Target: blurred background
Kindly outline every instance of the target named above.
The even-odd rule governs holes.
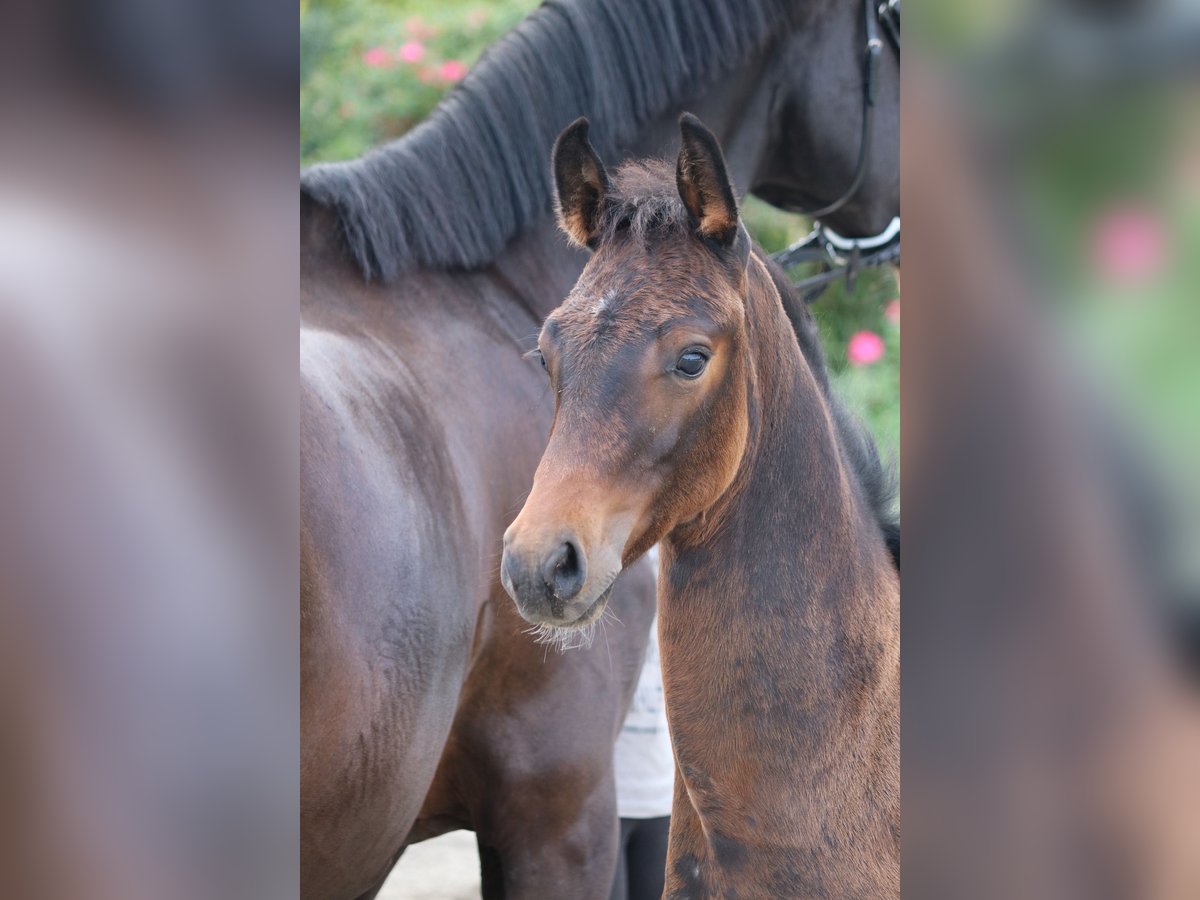
[[[1126,423],[1121,428],[1148,458],[1148,468],[1165,480],[1165,501],[1175,506],[1177,525],[1195,524],[1200,503],[1200,352],[1200,103],[1200,4],[1183,0],[1091,0],[1006,4],[933,0],[911,17],[914,48],[951,93],[988,184],[988,199],[1017,255],[1013,261],[1036,289],[1039,310],[1065,364],[1080,368]],[[1200,534],[1190,531],[1190,553],[1175,555],[1194,585],[1200,585]]]
[[[904,891],[918,897],[1186,898],[1200,895],[1200,628],[1200,303],[1199,131],[1200,9],[1192,2],[1093,0],[1009,4],[935,1],[908,12],[903,82],[902,177],[905,211],[905,558],[903,585],[903,715]]]
[[[447,0],[307,0],[301,3],[301,156],[304,164],[357,157],[371,147],[401,135],[420,121],[478,58],[485,48],[539,4],[534,0]],[[898,285],[891,269],[868,269],[860,273],[851,292],[840,280],[831,285],[814,307],[837,391],[872,428],[885,461],[899,465],[900,433],[899,380],[900,352],[900,311]],[[744,215],[753,237],[772,253],[807,235],[812,225],[802,217],[785,214],[752,197],[745,200]],[[814,265],[797,266],[793,273],[798,278],[816,271]]]
[[[298,895],[297,339],[298,14],[294,6],[252,2],[16,0],[0,7],[0,728],[0,894],[25,898],[285,897]]]

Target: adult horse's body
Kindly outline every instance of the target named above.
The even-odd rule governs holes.
[[[613,591],[612,604],[624,625],[590,647],[558,657],[533,644],[498,582],[500,535],[527,491],[549,430],[554,404],[536,367],[522,358],[541,322],[574,282],[585,258],[558,237],[550,214],[545,155],[558,129],[582,112],[605,124],[612,152],[654,152],[664,146],[681,105],[699,109],[722,133],[739,179],[753,186],[762,172],[781,203],[817,204],[837,193],[857,162],[861,9],[857,3],[744,3],[731,12],[718,2],[548,3],[497,45],[429,120],[411,135],[354,163],[315,167],[302,178],[301,433],[302,880],[305,897],[348,898],[373,895],[406,844],[458,827],[478,832],[486,896],[607,896],[617,840],[610,754],[643,650],[654,599],[645,573],[629,572]],[[844,234],[874,232],[897,212],[895,90],[883,98],[869,174],[859,197],[832,222]],[[831,122],[819,130],[811,104],[819,93]]]
[[[575,241],[596,251],[567,300],[546,321],[539,344],[557,401],[553,430],[527,502],[505,535],[502,578],[525,618],[544,627],[574,628],[601,615],[614,577],[660,540],[659,635],[668,718],[677,765],[667,870],[666,897],[882,897],[899,895],[899,579],[879,523],[888,502],[873,447],[830,398],[821,355],[791,326],[798,300],[745,233],[717,142],[693,117],[684,115],[679,163],[627,163],[610,179],[590,144],[585,120],[565,131],[554,152],[562,225]]]

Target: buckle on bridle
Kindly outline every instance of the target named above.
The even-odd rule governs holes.
[[[784,250],[771,256],[785,270],[805,262],[818,263],[822,268],[818,273],[794,283],[806,303],[810,304],[818,298],[829,284],[843,278],[848,292],[853,290],[858,272],[898,261],[900,253],[900,217],[896,216],[879,234],[861,238],[847,238],[817,222],[810,233]]]

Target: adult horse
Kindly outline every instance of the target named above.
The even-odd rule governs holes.
[[[486,896],[606,896],[615,859],[616,830],[610,751],[633,685],[654,600],[645,577],[614,589],[612,605],[625,625],[590,647],[561,657],[533,644],[498,581],[501,534],[523,499],[548,435],[554,405],[538,370],[521,355],[583,267],[584,255],[561,240],[550,214],[550,185],[544,162],[557,131],[579,114],[589,114],[607,133],[606,152],[657,152],[670,142],[679,108],[696,108],[720,131],[739,182],[766,190],[775,202],[808,207],[830,201],[855,175],[861,140],[863,6],[855,0],[794,3],[603,0],[547,3],[493,48],[458,88],[413,133],[354,162],[314,167],[302,175],[301,350],[301,841],[303,894],[319,898],[372,897],[406,844],[458,827],[477,831]],[[885,63],[862,188],[828,222],[845,235],[875,233],[898,212],[896,65],[890,56]]]
[[[538,345],[557,401],[554,425],[529,498],[506,534],[501,577],[526,619],[543,627],[574,628],[601,615],[616,575],[660,540],[659,636],[668,719],[678,768],[667,863],[666,897],[895,897],[899,895],[899,580],[878,521],[887,504],[874,449],[831,398],[820,354],[800,345],[785,306],[801,303],[739,223],[738,208],[717,142],[696,118],[684,114],[678,162],[626,163],[610,178],[587,139],[586,119],[568,128],[555,148],[555,169],[563,227],[576,243],[596,250],[577,284],[542,329]],[[543,578],[549,560],[560,577]]]

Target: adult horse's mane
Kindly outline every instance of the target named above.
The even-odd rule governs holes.
[[[548,153],[560,129],[581,114],[588,114],[601,141],[598,150],[611,156],[652,119],[669,111],[671,105],[736,67],[821,4],[783,0],[609,0],[548,0],[488,51],[464,81],[443,100],[426,121],[405,136],[352,161],[314,165],[301,175],[302,207],[311,202],[335,211],[345,246],[366,277],[388,281],[407,268],[474,268],[487,264],[534,219],[551,208]]]

